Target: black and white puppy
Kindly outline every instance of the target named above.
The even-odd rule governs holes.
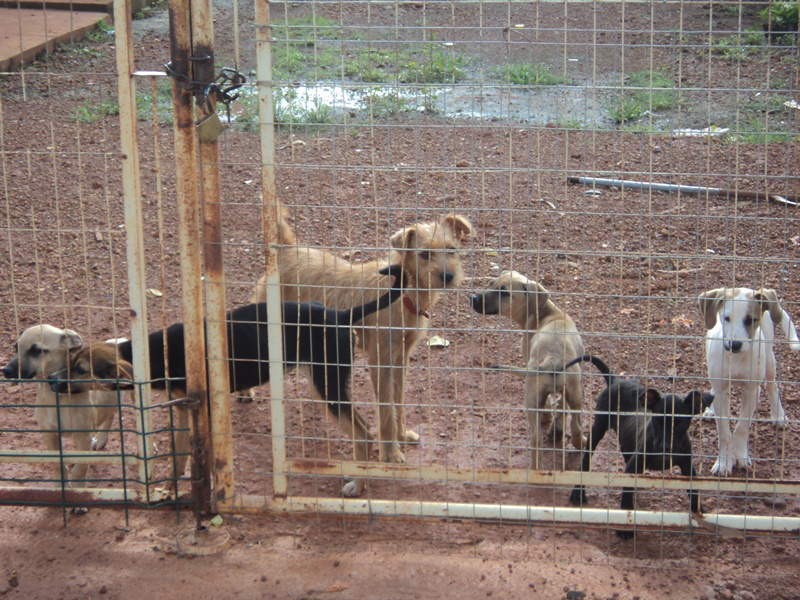
[[[590,471],[591,454],[609,429],[613,429],[617,434],[620,447],[626,462],[625,473],[643,473],[646,468],[654,470],[669,470],[674,466],[679,466],[682,476],[695,476],[696,472],[692,462],[692,447],[688,432],[693,416],[700,414],[713,403],[713,395],[692,390],[683,398],[673,394],[662,394],[652,388],[648,388],[636,381],[620,379],[611,373],[607,365],[597,357],[588,354],[564,364],[564,368],[580,362],[591,362],[605,376],[607,387],[597,397],[594,421],[589,438],[590,442],[582,457],[581,471]],[[623,488],[621,508],[625,510],[634,510],[634,488]],[[585,487],[577,484],[571,493],[570,502],[576,506],[586,502]],[[691,511],[697,513],[702,511],[697,492],[689,490]],[[621,539],[630,539],[634,535],[632,531],[616,531]]]
[[[351,404],[351,380],[354,333],[350,327],[366,317],[389,306],[404,293],[405,275],[401,265],[389,265],[378,272],[391,278],[391,288],[377,299],[349,309],[335,310],[318,303],[282,302],[284,369],[301,368],[308,371],[314,397],[324,400],[341,427],[355,442],[356,460],[367,461],[371,437],[367,422]],[[266,302],[244,305],[227,313],[229,384],[232,393],[269,383],[269,341]],[[132,346],[130,340],[119,344],[97,343],[77,349],[71,353],[69,367],[51,375],[53,391],[76,394],[91,389],[131,389],[131,376]],[[161,330],[149,333],[150,381],[153,389],[169,389],[173,398],[186,394],[186,366],[184,348],[184,324],[177,322],[166,329],[166,348]],[[189,448],[186,411],[179,407],[176,437],[176,472],[183,475]],[[363,490],[363,483],[351,483],[344,488],[345,495],[355,495]]]

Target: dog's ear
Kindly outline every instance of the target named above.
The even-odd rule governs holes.
[[[61,336],[60,340],[60,344],[65,347],[68,351],[82,346],[82,339],[79,334],[72,330],[67,329]]]
[[[536,294],[536,301],[537,307],[540,312],[543,311],[550,297],[550,292],[539,283],[533,280],[528,280],[525,285],[527,292],[531,294]]]
[[[473,228],[470,222],[465,218],[459,215],[451,214],[443,218],[442,223],[446,228],[450,229],[455,237],[459,242],[467,238],[472,232]]]
[[[119,380],[118,384],[112,385],[112,389],[129,390],[134,388],[133,381],[133,368],[132,364],[120,358],[116,361],[102,361],[104,372],[101,373],[95,372],[93,376],[103,379]]]
[[[695,390],[693,390],[684,398],[683,402],[685,407],[690,407],[692,416],[702,413],[713,401],[713,395]]]
[[[770,317],[773,323],[777,325],[782,322],[782,309],[775,290],[762,288],[754,292],[754,298],[761,306],[762,313],[765,311],[769,311]]]
[[[647,408],[652,408],[661,401],[661,395],[656,389],[652,388],[646,388],[640,392],[639,397],[639,404]]]
[[[390,243],[393,248],[405,250],[411,249],[416,247],[417,239],[417,232],[416,228],[412,226],[413,227],[407,227],[397,232],[390,237]]]
[[[709,330],[713,329],[717,321],[717,312],[721,303],[724,299],[725,295],[725,288],[719,288],[705,292],[698,297],[699,309],[704,318],[706,329]]]

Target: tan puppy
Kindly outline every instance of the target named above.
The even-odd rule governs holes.
[[[34,415],[40,429],[45,447],[50,451],[58,451],[60,446],[60,436],[64,435],[72,438],[78,451],[100,450],[105,447],[118,404],[117,393],[112,391],[91,391],[83,393],[63,393],[56,396],[47,382],[38,382],[36,386],[36,404]],[[68,367],[70,351],[82,346],[81,336],[71,330],[63,330],[46,324],[29,327],[20,337],[16,344],[17,353],[1,371],[6,378],[43,380]],[[73,465],[69,476],[59,463],[54,463],[55,485],[71,480],[84,487],[89,464],[84,462]]]
[[[440,299],[444,289],[458,287],[464,277],[458,250],[473,229],[468,220],[458,215],[449,215],[437,222],[419,223],[403,228],[391,236],[388,259],[354,264],[321,249],[298,246],[294,233],[284,218],[279,218],[280,235],[284,245],[278,248],[283,301],[319,302],[328,307],[343,309],[375,299],[381,292],[383,278],[377,271],[388,264],[400,264],[407,276],[407,289],[401,301],[368,317],[352,329],[359,335],[357,345],[366,352],[379,412],[379,445],[380,461],[402,463],[405,459],[400,447],[401,442],[417,443],[420,436],[406,428],[404,414],[404,388],[405,372],[422,332],[427,328],[431,310]],[[357,480],[345,486],[344,495],[355,496],[363,491],[364,483]],[[265,278],[261,278],[256,288],[254,302],[263,302],[266,298]]]
[[[577,364],[561,372],[564,364],[582,355],[584,351],[582,340],[572,319],[551,301],[549,292],[538,283],[514,271],[504,271],[490,285],[486,291],[472,295],[472,308],[480,314],[507,316],[513,320],[526,331],[522,345],[523,355],[528,357],[527,367],[522,369],[500,365],[496,367],[525,376],[525,400],[530,428],[532,454],[531,469],[538,469],[542,466],[541,430],[552,421],[551,412],[541,412],[547,405],[549,396],[561,394],[568,408],[572,411],[571,428],[572,444],[580,450],[587,441],[582,431],[581,413],[582,405],[581,372]],[[557,409],[556,419],[552,426],[553,438],[559,438],[563,430],[563,413]]]

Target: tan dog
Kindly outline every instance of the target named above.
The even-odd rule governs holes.
[[[441,298],[443,290],[459,286],[464,276],[458,250],[473,229],[468,220],[458,215],[448,215],[438,222],[419,223],[404,228],[391,236],[388,260],[378,260],[354,264],[320,249],[298,246],[294,233],[284,218],[280,218],[280,236],[285,245],[278,249],[283,301],[318,302],[338,310],[378,298],[383,277],[378,274],[379,269],[389,264],[401,264],[407,277],[407,289],[401,301],[364,319],[354,330],[358,335],[358,346],[366,351],[379,412],[379,452],[381,461],[399,463],[405,461],[400,442],[417,443],[420,436],[406,428],[404,414],[404,388],[405,372],[422,332],[428,326],[430,311]],[[358,480],[346,484],[344,495],[355,496],[363,492],[364,482]],[[266,298],[265,277],[257,284],[254,302],[263,302]]]
[[[560,395],[572,413],[571,436],[573,445],[580,450],[587,443],[582,431],[581,413],[582,405],[581,372],[577,364],[561,372],[564,364],[582,355],[584,351],[582,340],[572,319],[551,301],[549,292],[538,283],[514,271],[503,271],[484,292],[472,295],[472,309],[481,314],[507,316],[527,332],[523,339],[522,347],[523,355],[528,357],[527,367],[523,369],[500,365],[496,367],[525,377],[525,399],[530,429],[532,454],[531,469],[538,469],[542,465],[541,432],[553,420],[550,411],[542,411],[548,404],[548,397]],[[557,440],[563,431],[563,413],[558,409],[550,431]]]
[[[91,391],[84,393],[63,393],[56,396],[47,382],[38,382],[36,386],[36,404],[34,415],[42,434],[44,445],[48,451],[59,451],[61,435],[72,437],[78,451],[100,450],[105,447],[118,404],[117,393],[112,391]],[[26,329],[16,343],[17,353],[1,371],[6,378],[43,380],[68,367],[70,352],[82,345],[81,337],[73,330],[64,330],[45,324]],[[84,462],[72,466],[70,476],[58,463],[54,463],[55,486],[63,481],[68,485],[70,480],[84,487],[89,464]]]

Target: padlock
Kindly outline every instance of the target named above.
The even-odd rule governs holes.
[[[217,113],[216,112],[212,112],[202,119],[196,122],[197,129],[201,142],[206,143],[210,143],[215,141],[220,136],[227,126],[222,123]]]

